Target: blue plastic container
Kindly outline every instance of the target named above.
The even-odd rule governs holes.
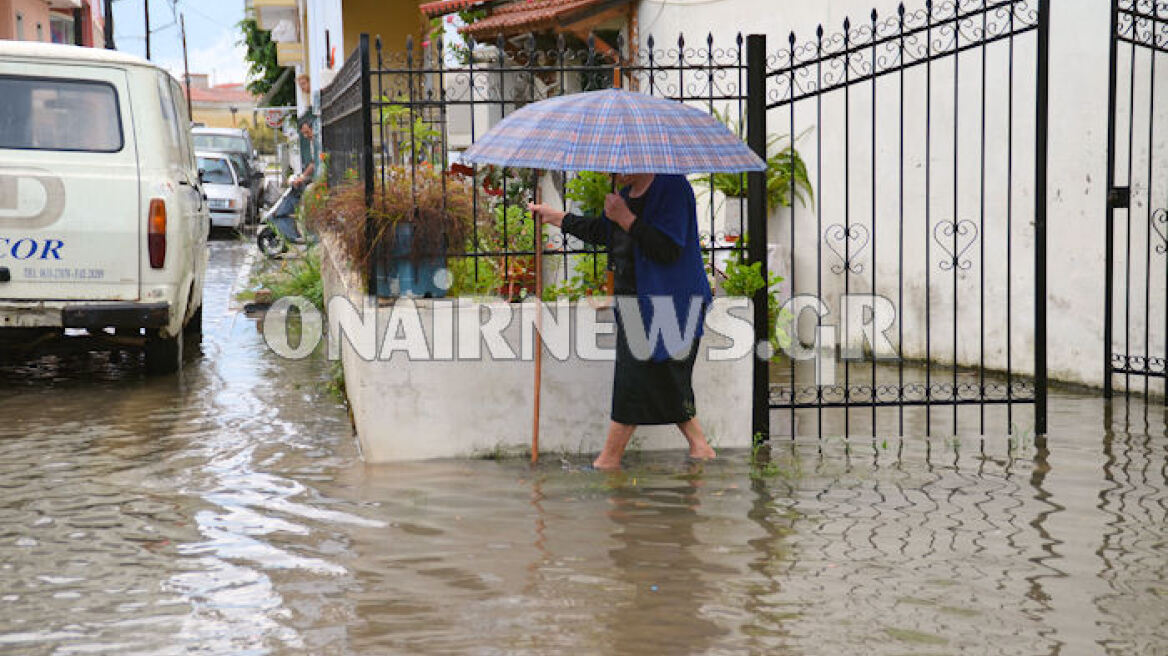
[[[435,283],[443,277],[439,275],[446,269],[444,255],[420,258],[410,258],[412,242],[413,225],[408,223],[398,223],[395,227],[395,238],[392,250],[377,260],[375,270],[376,292],[379,297],[391,297],[408,296],[430,298],[441,298],[446,296],[446,290]]]

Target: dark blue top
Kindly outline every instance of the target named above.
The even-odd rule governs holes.
[[[684,358],[693,340],[702,335],[705,311],[713,298],[701,255],[694,191],[683,175],[665,175],[657,174],[644,196],[644,211],[637,221],[646,221],[681,247],[680,257],[669,263],[652,260],[639,245],[635,247],[637,294],[644,326],[651,339],[655,336],[649,330],[652,325],[654,309],[653,296],[669,298],[682,339],[681,343],[669,344],[666,333],[658,332],[654,341],[653,361],[662,361],[670,357]],[[693,324],[691,312],[696,312],[696,328]]]
[[[701,254],[696,213],[696,202],[692,188],[685,176],[658,174],[642,197],[629,200],[626,189],[622,193],[638,217],[627,236],[605,217],[598,220],[578,217],[566,218],[562,229],[587,241],[606,242],[612,251],[616,241],[632,242],[632,255],[637,303],[631,308],[618,298],[617,312],[639,311],[642,327],[641,336],[630,335],[624,322],[631,349],[636,355],[641,350],[646,356],[651,341],[652,348],[651,359],[659,362],[674,357],[680,359],[686,356],[694,340],[702,335],[705,312],[712,297]],[[654,314],[657,308],[668,308],[674,317],[664,317],[654,326]]]

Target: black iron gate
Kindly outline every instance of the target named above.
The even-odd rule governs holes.
[[[1168,191],[1163,182],[1165,158],[1163,132],[1156,133],[1166,106],[1157,106],[1157,76],[1168,73],[1168,64],[1162,56],[1168,49],[1168,7],[1150,0],[1112,0],[1108,152],[1108,196],[1106,222],[1105,377],[1105,395],[1110,396],[1117,380],[1124,391],[1163,392],[1163,384],[1150,381],[1168,376],[1168,301]]]
[[[1045,262],[1048,0],[929,2],[925,9],[882,16],[875,11],[837,33],[821,28],[809,42],[790,35],[769,61],[764,94],[751,89],[748,117],[764,112],[770,131],[791,136],[802,151],[814,196],[771,219],[770,243],[779,245],[764,259],[784,277],[784,295],[801,299],[792,321],[793,355],[770,366],[770,417],[788,426],[759,427],[768,434],[815,435],[998,434],[1030,429],[1030,412],[1018,412],[1018,406],[1033,406],[1033,431],[1046,434]],[[752,133],[757,148],[767,137]]]
[[[484,129],[529,101],[619,83],[637,91],[693,104],[717,114],[768,159],[769,172],[747,175],[743,203],[741,177],[717,189],[713,178],[698,178],[704,253],[715,280],[722,264],[747,252],[745,259],[786,277],[777,297],[805,305],[787,331],[795,336],[785,356],[756,358],[752,407],[755,435],[955,435],[973,426],[979,434],[1046,431],[1045,271],[1048,0],[950,0],[844,23],[842,32],[820,29],[809,42],[791,35],[779,45],[758,34],[719,45],[711,34],[693,46],[680,35],[675,42],[625,42],[619,33],[600,40],[497,39],[492,48],[470,42],[453,62],[440,40],[418,51],[410,40],[404,52],[386,52],[366,35],[322,97],[323,143],[333,184],[362,181],[367,208],[387,198],[387,180],[435,180],[446,200],[449,175],[474,179],[471,202],[476,216],[486,207],[498,226],[494,241],[485,240],[477,219],[465,249],[452,248],[449,258],[468,258],[476,285],[496,268],[506,288],[514,263],[530,260],[542,241],[507,218],[520,203],[508,190],[531,182],[504,168],[488,189],[485,171],[450,162],[449,154],[473,142]],[[565,239],[544,244],[544,255],[567,271],[583,262],[595,278],[602,253]],[[764,286],[755,293],[755,339],[762,353],[770,340],[769,317],[776,313]],[[367,222],[369,289],[374,290],[380,234]],[[789,430],[771,429],[771,419],[781,419]],[[559,177],[561,202],[569,177]]]

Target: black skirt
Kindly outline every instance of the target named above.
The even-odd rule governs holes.
[[[623,324],[618,313],[616,355],[613,384],[611,419],[617,423],[635,425],[656,425],[682,423],[694,418],[696,413],[692,383],[692,373],[697,353],[697,339],[684,360],[668,359],[662,362],[638,359],[632,354],[627,341]]]

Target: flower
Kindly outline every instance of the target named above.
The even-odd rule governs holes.
[[[446,16],[446,21],[447,23],[452,24],[454,21],[454,16],[455,15],[451,14]]]

